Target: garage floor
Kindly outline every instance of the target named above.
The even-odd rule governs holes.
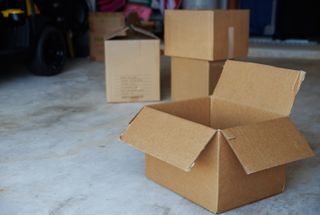
[[[128,122],[144,104],[106,104],[104,94],[104,64],[90,62],[86,59],[69,62],[63,74],[50,78],[32,76],[20,67],[1,69],[0,82],[0,215],[52,215],[65,214],[70,215],[127,214],[166,215],[211,214],[211,213],[176,194],[144,178],[143,154],[119,142],[119,135]],[[225,214],[257,214],[261,215],[274,214],[319,214],[320,206],[320,60],[250,59],[253,61],[303,70],[308,72],[294,107],[292,118],[305,135],[317,153],[316,157],[288,165],[287,189],[284,193],[231,211]],[[170,79],[168,70],[169,66],[168,58],[163,58],[163,83]],[[163,84],[163,98],[169,100],[169,84]]]

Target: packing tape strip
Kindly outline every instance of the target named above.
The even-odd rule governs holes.
[[[232,26],[230,27],[228,27],[228,58],[231,59],[229,58],[234,58],[234,27]]]

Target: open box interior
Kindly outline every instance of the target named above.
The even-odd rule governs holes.
[[[189,100],[178,102],[172,102],[163,104],[151,105],[150,107],[211,127],[215,129],[222,129],[270,120],[281,117],[285,117],[289,115],[296,95],[304,78],[304,72],[278,68],[270,66],[232,61],[227,61],[224,68],[215,90],[212,96],[206,98]]]
[[[167,103],[154,105],[150,105],[149,107],[181,118],[213,128],[217,130],[219,129],[221,130],[233,127],[256,123],[283,117],[282,115],[275,113],[247,106],[240,104],[233,103],[229,101],[224,100],[213,97],[206,97],[181,101]]]

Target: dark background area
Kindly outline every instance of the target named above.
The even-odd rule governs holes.
[[[318,1],[307,0],[303,1],[293,0],[276,0],[272,1],[260,0],[240,0],[238,4],[240,9],[250,9],[250,34],[256,36],[271,36],[278,39],[310,39],[319,41],[320,37],[320,2]],[[266,34],[265,30],[267,26],[271,26],[274,25],[274,31]]]

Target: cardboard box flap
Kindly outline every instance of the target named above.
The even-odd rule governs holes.
[[[168,163],[185,171],[190,171],[195,161],[201,152],[212,138],[216,132],[216,130],[206,126],[180,118],[154,109],[149,107],[144,107],[132,121],[121,136],[121,140],[130,145],[131,145],[141,151]]]
[[[301,133],[297,129],[293,123],[286,117],[250,125],[242,126],[226,129],[222,131],[227,141],[233,150],[243,167],[246,173],[249,174],[281,165],[294,161],[306,158],[314,155],[314,153]]]
[[[123,36],[127,36],[127,32],[129,28],[126,26],[123,27],[105,36],[104,39],[107,40],[111,39],[115,37],[121,36],[125,37]]]
[[[146,30],[133,25],[130,25],[130,29],[131,29],[136,32],[144,35],[154,39],[159,39],[156,35]]]
[[[105,36],[105,40],[109,40],[114,38],[117,37],[133,37],[133,35],[142,35],[145,37],[155,39],[159,39],[157,36],[152,33],[145,30],[137,27],[133,25],[129,25],[131,26],[125,26],[114,32],[110,34]]]
[[[221,75],[215,90],[214,92],[214,96],[219,98],[253,107],[267,111],[277,113],[283,116],[289,115],[297,93],[304,78],[305,73],[303,71],[299,71],[252,63],[234,61],[228,60],[225,64]]]

